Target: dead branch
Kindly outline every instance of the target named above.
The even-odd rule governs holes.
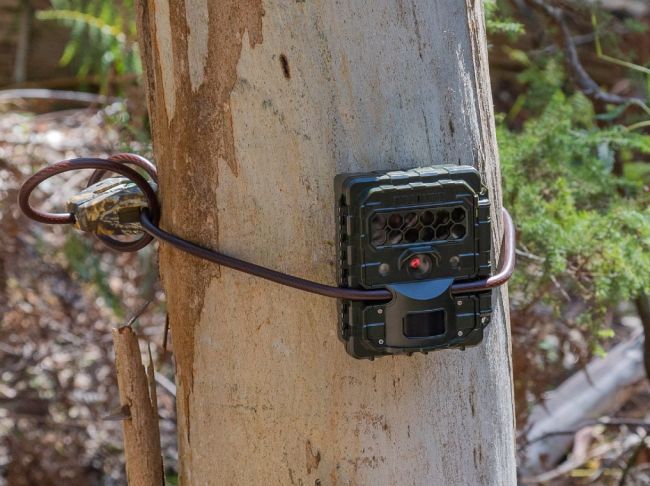
[[[85,92],[42,89],[9,89],[5,90],[0,90],[0,103],[5,103],[18,101],[28,99],[35,99],[73,102],[91,104],[107,104],[118,100],[115,98]]]
[[[170,380],[162,374],[158,372],[155,372],[154,376],[157,383],[167,392],[174,397],[176,397],[176,385]]]
[[[536,5],[545,11],[558,25],[562,33],[566,62],[569,68],[572,72],[582,92],[586,95],[596,100],[611,104],[620,105],[627,105],[632,104],[647,108],[643,99],[636,97],[630,97],[622,96],[604,91],[600,87],[588,73],[580,60],[577,50],[575,40],[571,33],[563,11],[559,8],[550,5],[543,0],[530,0]]]
[[[590,460],[604,455],[616,447],[615,444],[610,443],[606,443],[600,445],[588,454],[584,456],[574,459],[569,459],[557,467],[547,472],[531,477],[526,477],[520,478],[521,484],[531,484],[546,483],[552,480],[568,473],[584,464]]]
[[[580,423],[576,428],[569,430],[559,430],[546,433],[527,441],[517,449],[522,450],[534,443],[551,437],[564,435],[573,436],[585,428],[600,425],[606,427],[632,427],[650,430],[650,422],[644,420],[623,418],[615,418],[603,417],[603,418],[592,420],[586,420]]]
[[[605,358],[598,358],[591,361],[586,368],[593,383],[589,383],[585,373],[576,373],[551,393],[544,403],[533,408],[529,417],[530,427],[526,435],[528,445],[524,448],[521,467],[522,473],[527,476],[534,476],[549,468],[554,467],[565,454],[573,441],[573,435],[563,432],[582,429],[588,421],[613,411],[632,394],[632,385],[644,378],[643,351],[643,336],[638,332],[632,339],[613,348]],[[621,426],[625,420],[632,426],[644,427],[645,423],[637,423],[632,419],[600,419],[604,422],[614,423],[618,420]]]
[[[151,358],[146,371],[142,364],[138,340],[132,328],[125,326],[113,331],[120,402],[123,410],[129,409],[124,415],[130,417],[123,420],[124,443],[128,483],[132,486],[159,486],[164,483],[164,477],[161,452],[156,393],[153,366]]]
[[[121,75],[109,75],[107,79],[99,76],[69,76],[37,80],[11,84],[6,86],[7,89],[42,88],[56,90],[79,88],[82,86],[99,86],[105,82],[112,86],[138,83],[138,75],[132,73]]]
[[[607,10],[614,12],[624,12],[629,15],[639,18],[650,12],[650,6],[646,0],[590,0],[587,2],[593,6],[597,5]]]

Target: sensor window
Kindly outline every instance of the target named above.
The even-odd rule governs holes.
[[[441,309],[432,311],[412,313],[408,313],[404,318],[403,329],[404,336],[408,338],[427,338],[444,334],[446,330],[445,320],[445,311]]]
[[[371,243],[376,247],[449,240],[462,240],[467,232],[467,217],[465,208],[460,207],[452,208],[435,208],[423,210],[417,210],[383,213],[374,213],[370,220]]]

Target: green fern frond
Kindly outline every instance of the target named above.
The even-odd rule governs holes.
[[[101,17],[97,17],[90,14],[72,10],[41,10],[36,13],[37,20],[52,20],[59,21],[70,26],[75,23],[81,24],[91,28],[96,29],[104,35],[109,35],[122,44],[126,44],[126,36],[119,27],[110,24],[104,21]]]
[[[43,21],[53,21],[70,28],[70,39],[63,52],[60,61],[61,65],[77,64],[77,76],[97,75],[100,79],[102,91],[106,91],[111,74],[142,73],[135,34],[134,8],[132,0],[117,2],[105,0],[52,0],[52,9],[37,11],[36,18]]]

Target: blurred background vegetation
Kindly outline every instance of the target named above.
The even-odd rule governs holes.
[[[59,61],[62,66],[69,66],[74,60],[78,78],[83,79],[91,74],[96,76],[103,91],[107,90],[111,77],[129,74],[140,76],[141,67],[137,44],[136,30],[133,0],[127,0],[116,2],[105,0],[51,0],[52,9],[36,11],[36,19],[43,21],[54,21],[70,29],[70,39],[67,43]]]
[[[0,429],[5,434],[0,450],[0,468],[7,484],[118,484],[122,482],[119,424],[100,420],[117,404],[108,329],[123,322],[146,301],[154,301],[140,319],[139,333],[160,353],[164,323],[164,308],[152,250],[135,255],[111,255],[95,242],[72,232],[39,228],[20,217],[13,203],[19,182],[36,168],[64,157],[91,153],[99,155],[125,150],[151,155],[132,0],[54,0],[50,1],[0,0],[0,84],[7,90],[24,90],[0,106],[0,192],[1,196],[0,277],[2,320],[0,339]],[[650,59],[650,3],[644,0],[501,0],[485,3],[492,82],[505,201],[517,224],[519,265],[511,286],[513,362],[518,425],[523,445],[530,410],[566,379],[614,347],[643,331],[650,336]],[[596,442],[634,443],[557,476],[552,484],[650,484],[650,456],[645,439],[645,430],[623,427],[601,431]],[[174,396],[169,386],[159,394],[168,480],[175,481]],[[643,382],[627,393],[620,408],[609,413],[649,419],[650,388]],[[31,87],[97,93],[95,102],[30,97]],[[173,381],[172,365],[166,359],[159,368],[162,377]],[[43,203],[55,207],[65,196],[44,195]],[[646,372],[650,377],[650,340],[645,340]],[[63,186],[72,192],[79,182],[69,178]],[[34,405],[38,413],[23,412]]]

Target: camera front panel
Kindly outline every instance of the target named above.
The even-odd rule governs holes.
[[[340,302],[339,334],[351,355],[361,358],[474,345],[480,342],[491,311],[491,292],[454,297],[451,292],[452,283],[488,277],[491,269],[490,255],[491,251],[489,201],[477,170],[468,166],[444,166],[400,171],[337,175],[339,285],[367,289],[388,288],[394,296],[389,303]]]

